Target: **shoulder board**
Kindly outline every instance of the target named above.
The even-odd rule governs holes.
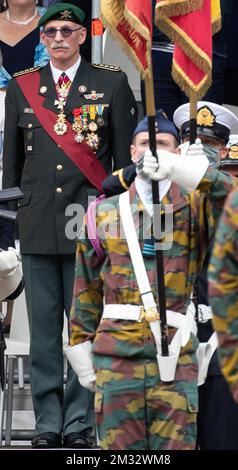
[[[30,73],[34,72],[40,69],[42,67],[31,67],[33,68],[29,68],[25,70],[17,72],[13,75],[14,78],[18,76],[19,76]]]
[[[96,64],[92,63],[94,64],[90,64],[94,67],[105,70],[116,72],[121,71],[121,68],[118,66],[106,64]]]

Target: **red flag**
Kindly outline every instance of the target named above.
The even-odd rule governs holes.
[[[101,0],[101,14],[104,25],[108,27],[112,35],[121,42],[123,46],[144,78],[150,76],[151,56],[152,21],[152,10],[151,1],[145,0]]]
[[[173,59],[172,75],[174,79],[187,96],[192,97],[197,100],[201,99],[211,85],[212,63],[212,29],[211,6],[211,0],[184,0],[183,2],[174,0],[157,0],[156,7],[156,23],[161,30],[175,43],[175,49]]]

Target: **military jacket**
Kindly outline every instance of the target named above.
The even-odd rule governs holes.
[[[238,402],[238,298],[238,191],[236,188],[229,196],[226,201],[219,223],[215,238],[215,243],[211,258],[208,272],[210,303],[213,309],[214,316],[213,323],[219,337],[221,365],[223,374],[227,381],[231,389],[235,401]]]
[[[98,190],[94,188],[66,154],[62,150],[50,137],[41,125],[23,94],[16,80],[12,79],[9,84],[6,99],[6,113],[3,164],[3,187],[20,186],[25,196],[23,200],[19,202],[18,215],[19,234],[22,253],[47,254],[65,254],[75,252],[75,240],[66,237],[65,230],[67,222],[74,215],[65,216],[65,210],[69,205],[79,203],[85,208],[88,202],[88,197],[98,195]],[[137,108],[133,94],[129,86],[125,73],[90,65],[82,58],[81,62],[70,89],[65,108],[65,114],[69,121],[73,122],[73,110],[85,105],[90,121],[90,106],[98,106],[99,122],[97,131],[100,141],[99,147],[95,157],[99,159],[107,172],[111,173],[113,164],[115,170],[130,163],[129,149],[133,131],[137,122]],[[44,98],[43,107],[54,112],[56,120],[59,112],[55,104],[57,97],[50,64],[39,70],[40,76],[39,92]],[[77,145],[80,153],[80,144]]]
[[[107,304],[123,304],[142,305],[141,299],[127,244],[125,238],[120,237],[120,218],[118,210],[118,195],[104,200],[98,205],[96,213],[96,220],[98,232],[105,257],[100,261],[86,233],[77,244],[76,274],[70,324],[71,328],[71,345],[83,342],[87,340],[94,340],[94,353],[103,354],[128,355],[128,349],[123,347],[127,342],[131,355],[137,354],[142,347],[143,327],[137,322],[116,321],[108,319],[101,320],[103,309],[103,301]],[[207,246],[208,238],[212,236],[216,221],[220,213],[221,204],[232,186],[236,184],[236,179],[216,170],[208,169],[199,186],[199,190],[191,193],[181,192],[177,185],[173,184],[162,202],[162,212],[164,203],[173,203],[173,242],[171,247],[163,252],[164,256],[166,299],[167,308],[184,314],[193,288],[194,281]],[[143,248],[142,229],[145,210],[135,191],[135,185],[131,184],[129,191],[135,225],[139,232],[139,240]],[[145,257],[144,261],[154,296],[158,303],[156,283],[155,264],[155,257]],[[211,204],[206,204],[206,213],[204,209],[204,198],[202,192],[208,196]],[[110,237],[103,236],[111,227]],[[113,339],[106,339],[105,332]],[[128,340],[133,340],[130,347]],[[209,220],[209,224],[204,223]]]

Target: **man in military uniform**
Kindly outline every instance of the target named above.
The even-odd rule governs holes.
[[[18,222],[31,337],[31,382],[37,434],[32,443],[33,447],[61,447],[63,441],[64,447],[91,447],[90,435],[94,420],[91,394],[79,385],[76,375],[69,369],[65,392],[63,392],[63,369],[62,336],[64,310],[68,316],[72,298],[75,260],[75,234],[67,232],[66,222],[70,219],[65,214],[73,216],[75,207],[70,208],[72,203],[77,203],[86,208],[89,196],[95,196],[101,192],[101,183],[106,174],[111,172],[112,166],[116,169],[129,163],[129,146],[137,118],[136,104],[125,74],[115,66],[90,65],[80,56],[79,48],[86,38],[86,30],[83,26],[84,12],[72,4],[56,3],[40,18],[41,38],[50,53],[50,63],[45,67],[18,75],[9,84],[6,101],[6,121],[5,125],[3,187],[19,185],[25,196],[18,206]]]
[[[238,409],[232,398],[220,368],[217,350],[217,338],[212,327],[212,312],[208,295],[207,270],[215,238],[211,238],[202,268],[198,274],[195,296],[198,304],[198,338],[203,345],[205,354],[204,363],[199,380],[199,389],[198,437],[197,446],[202,450],[238,450],[238,441],[237,434],[233,430],[238,420]],[[229,136],[229,132],[224,132],[224,128],[220,127],[220,123],[226,123],[228,129],[234,132],[238,127],[237,117],[225,108],[210,102],[198,102],[197,127],[198,134],[203,144],[203,149],[209,159],[211,165],[236,176],[238,172],[238,166],[235,159],[237,138]],[[189,130],[186,123],[189,116],[189,105],[183,105],[174,113],[174,121],[181,131],[181,140],[187,140]],[[229,154],[234,156],[229,159]],[[210,204],[207,200],[205,204]]]
[[[151,449],[155,450],[194,449],[196,444],[197,416],[198,407],[196,350],[198,345],[196,337],[195,310],[190,303],[190,297],[196,276],[220,211],[220,205],[236,181],[227,174],[208,168],[209,163],[198,143],[189,149],[190,155],[179,155],[165,150],[157,150],[159,162],[146,149],[140,174],[127,192],[100,202],[96,209],[96,226],[97,240],[91,228],[93,224],[88,212],[86,237],[77,242],[76,275],[71,318],[71,338],[66,353],[82,384],[92,389],[96,383],[95,408],[100,442],[102,449]],[[162,200],[162,218],[168,203],[173,205],[173,243],[164,253],[167,318],[171,351],[178,359],[175,375],[169,384],[161,378],[160,359],[160,325],[156,311],[158,299],[153,247],[149,250],[142,230],[150,226],[153,209],[151,201],[151,187],[148,178],[159,181]],[[204,198],[202,193],[208,193],[211,204],[204,214]],[[139,234],[139,245],[131,227],[131,215]],[[209,225],[210,233],[205,232],[208,219],[214,223]],[[148,121],[147,130],[143,129],[148,142]],[[124,232],[118,232],[122,222]],[[225,124],[222,131],[230,132]],[[152,309],[154,313],[153,318],[148,315]],[[181,329],[186,333],[184,339]],[[197,186],[200,191],[193,191]]]
[[[225,450],[238,448],[237,436],[233,429],[238,419],[238,410],[233,401],[220,369],[217,352],[215,351],[217,342],[212,326],[212,314],[207,295],[207,269],[213,244],[213,238],[209,244],[202,268],[198,275],[196,294],[196,299],[198,303],[198,339],[206,348],[207,358],[211,350],[210,362],[199,378],[199,402],[197,446],[202,450]],[[238,165],[238,154],[237,135],[228,137],[230,131],[234,132],[238,127],[238,121],[234,114],[213,102],[198,102],[197,127],[197,133],[203,145],[203,150],[208,157],[211,167],[218,167],[237,177]],[[132,164],[108,177],[103,183],[103,189],[106,195],[118,194],[124,191],[125,186],[129,186],[134,181],[136,174],[136,165]],[[175,123],[180,130],[180,136],[183,143],[189,139],[189,105],[186,104],[178,108],[174,115]],[[186,153],[187,143],[180,149]],[[204,212],[209,202],[205,201]]]
[[[222,373],[227,381],[236,404],[238,401],[238,393],[237,370],[238,366],[237,355],[237,330],[236,326],[237,318],[237,291],[236,287],[237,281],[237,218],[238,196],[237,190],[234,190],[228,197],[224,207],[215,237],[215,242],[208,271],[209,285],[209,297],[213,310],[213,324],[219,336],[220,356]],[[220,168],[238,177],[238,134],[230,135],[229,141],[226,147],[227,151],[226,155],[220,162]],[[235,434],[234,431],[237,421],[238,407],[230,397],[233,405],[229,412],[230,428],[229,432]],[[230,449],[237,449],[237,447],[230,447]],[[233,436],[231,443],[235,438]]]
[[[220,360],[222,372],[228,384],[234,400],[234,405],[237,409],[238,399],[238,359],[237,355],[238,347],[238,332],[237,328],[238,310],[238,273],[237,269],[238,263],[238,191],[236,188],[229,196],[226,201],[219,223],[215,238],[215,242],[208,271],[209,289],[209,296],[213,311],[213,325],[219,337],[220,355]],[[233,427],[230,431],[236,434],[236,427]],[[222,403],[223,397],[220,398]]]

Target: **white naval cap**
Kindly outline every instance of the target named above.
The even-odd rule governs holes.
[[[226,108],[218,104],[206,101],[197,101],[197,133],[222,140],[227,142],[230,134],[235,134],[238,130],[238,119],[235,114]],[[175,112],[173,118],[174,123],[180,131],[180,136],[182,137],[187,134],[189,134],[189,126],[190,128],[189,115],[190,109],[189,102],[180,106]]]
[[[228,142],[226,145],[227,153],[225,157],[220,160],[220,167],[230,166],[238,166],[238,134],[231,134]]]
[[[238,147],[238,134],[232,134],[229,136],[229,140],[227,144],[226,143],[226,148],[230,148],[233,145],[237,145]]]

